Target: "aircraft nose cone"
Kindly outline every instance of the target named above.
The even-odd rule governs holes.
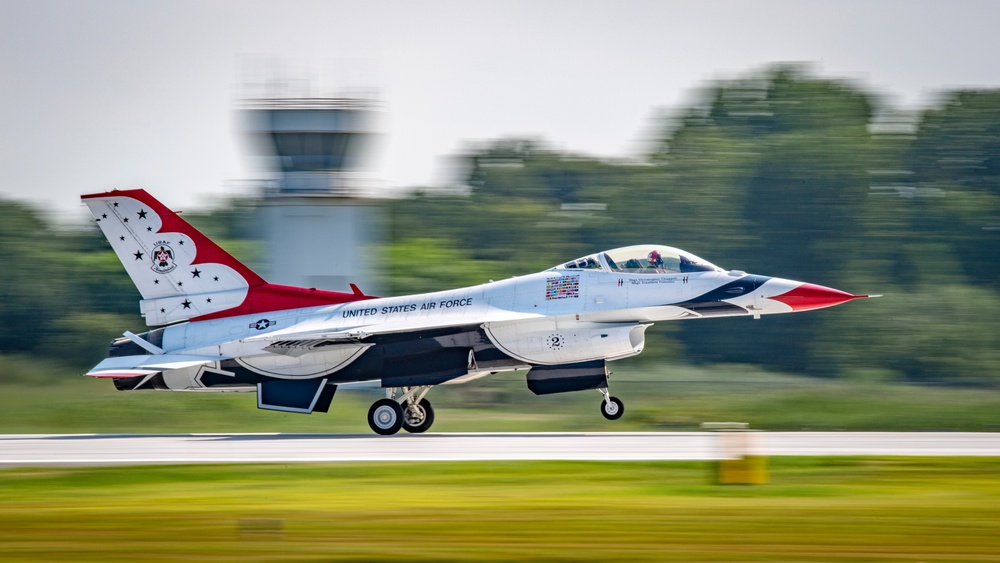
[[[795,311],[803,311],[828,307],[856,299],[867,298],[867,295],[855,295],[828,287],[808,283],[804,283],[787,292],[779,295],[768,297],[768,299],[778,301],[789,306]]]

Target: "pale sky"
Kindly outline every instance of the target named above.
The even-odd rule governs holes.
[[[635,156],[654,116],[664,109],[681,108],[707,80],[738,77],[779,61],[809,62],[820,76],[854,79],[898,105],[921,107],[941,91],[961,87],[999,87],[1000,1],[593,1],[205,1],[0,0],[0,197],[37,202],[37,206],[83,217],[79,194],[116,188],[145,187],[170,206],[191,209],[237,191],[235,186],[266,175],[240,135],[234,107],[251,89],[245,85],[280,67],[300,90],[308,77],[313,95],[338,95],[347,92],[375,92],[384,108],[380,126],[383,137],[370,172],[388,189],[448,182],[450,158],[470,143],[514,135],[541,137],[557,148],[604,157]]]

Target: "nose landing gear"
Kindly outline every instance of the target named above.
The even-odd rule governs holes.
[[[601,406],[601,413],[607,420],[617,420],[624,414],[624,406],[622,401],[616,397],[610,396],[609,392],[607,388],[601,388],[597,390],[602,393],[604,397]]]

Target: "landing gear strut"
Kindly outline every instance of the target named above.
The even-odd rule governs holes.
[[[434,420],[434,411],[429,401],[425,399],[420,399],[419,402],[409,404],[403,407],[404,417],[402,426],[408,433],[422,433],[429,429]]]
[[[371,407],[368,414],[368,422],[373,431],[381,435],[391,435],[396,433],[402,428],[411,433],[421,433],[427,431],[434,422],[434,411],[429,401],[424,398],[431,386],[422,387],[404,387],[400,388],[403,393],[399,398],[395,397],[395,388],[387,388],[387,398],[376,401]]]
[[[610,396],[609,392],[607,388],[600,388],[599,390],[604,396],[601,406],[601,413],[607,420],[617,420],[624,414],[624,406],[622,401],[616,397]]]

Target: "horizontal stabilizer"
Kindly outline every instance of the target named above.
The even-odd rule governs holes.
[[[210,365],[215,363],[216,358],[202,356],[162,354],[158,355],[138,355],[107,358],[89,371],[85,376],[103,378],[132,377],[201,365]]]

